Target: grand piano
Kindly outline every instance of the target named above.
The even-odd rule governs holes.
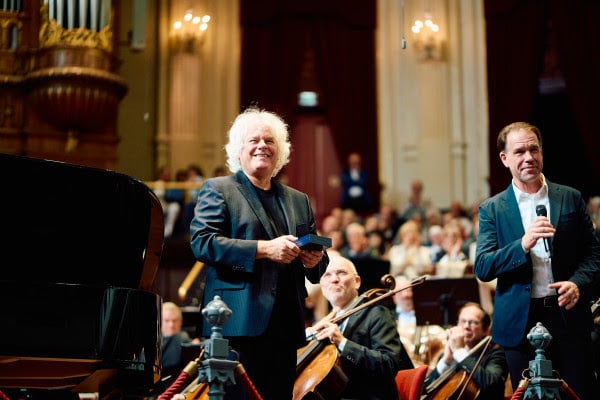
[[[52,161],[0,154],[0,184],[4,187],[0,196],[0,331],[0,392],[11,399],[24,398],[83,398],[91,394],[100,399],[145,397],[160,379],[160,310],[162,299],[152,290],[161,255],[163,242],[163,213],[157,197],[140,181],[116,172]]]

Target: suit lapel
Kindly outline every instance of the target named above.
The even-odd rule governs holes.
[[[551,183],[546,180],[548,187],[548,193],[550,209],[550,221],[553,226],[556,227],[558,226],[559,218],[562,212],[563,198],[563,193],[559,187]],[[551,244],[553,241],[554,237],[549,238]]]
[[[518,237],[523,236],[525,232],[523,226],[521,219],[520,212],[513,188],[511,183],[500,199],[501,200],[499,204],[500,210],[500,215],[506,216],[506,220],[512,232],[513,236]]]
[[[507,217],[508,224],[515,235],[516,236],[522,236],[524,231],[520,217],[520,211],[519,210],[512,185],[511,183],[502,196],[500,204],[501,210]],[[563,193],[558,186],[546,180],[548,187],[548,193],[550,208],[550,221],[552,225],[556,227],[562,210],[562,205]],[[510,218],[515,215],[520,218]]]
[[[550,208],[550,221],[552,225],[556,227],[558,225],[559,217],[562,211],[562,204],[563,194],[559,187],[551,183],[546,180],[548,187],[548,193]]]
[[[367,312],[363,309],[353,313],[347,318],[343,332],[345,337],[351,338],[353,334],[362,319],[366,315],[365,312]],[[354,309],[362,303],[368,300],[366,296],[363,294],[355,298],[352,303],[348,306],[346,312]]]

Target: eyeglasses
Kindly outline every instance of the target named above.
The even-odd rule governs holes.
[[[466,323],[470,326],[477,326],[481,324],[481,322],[476,320],[471,320],[459,319],[458,324],[459,325],[463,325]]]

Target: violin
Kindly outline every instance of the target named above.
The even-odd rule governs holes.
[[[469,356],[477,353],[483,346],[484,348],[470,374],[460,368],[460,364],[456,364],[446,370],[433,382],[424,389],[424,394],[420,400],[473,400],[478,398],[480,390],[476,383],[472,380],[472,376],[479,364],[491,340],[490,335],[482,340],[470,351]]]
[[[333,344],[313,339],[306,346],[299,349],[297,354],[296,377],[293,394],[293,400],[301,400],[315,397],[329,399],[338,398],[347,385],[348,379],[342,368],[337,347]],[[340,323],[356,312],[372,305],[401,291],[424,282],[426,278],[422,277],[415,279],[408,285],[394,290],[395,280],[393,276],[386,274],[381,279],[382,284],[391,290],[378,288],[372,289],[357,298],[357,303],[347,311],[331,320],[332,323]]]

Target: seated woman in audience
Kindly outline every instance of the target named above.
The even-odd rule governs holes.
[[[398,232],[399,240],[399,244],[393,245],[387,253],[387,257],[390,262],[390,272],[393,276],[404,275],[408,278],[412,279],[425,274],[431,274],[434,270],[429,249],[421,244],[422,240],[419,225],[413,220],[407,220],[400,228]]]
[[[464,276],[466,268],[468,264],[468,257],[463,251],[463,231],[459,222],[454,219],[444,226],[444,232],[443,247],[445,251],[445,255],[439,260],[436,266],[436,275],[442,277],[455,278]]]

